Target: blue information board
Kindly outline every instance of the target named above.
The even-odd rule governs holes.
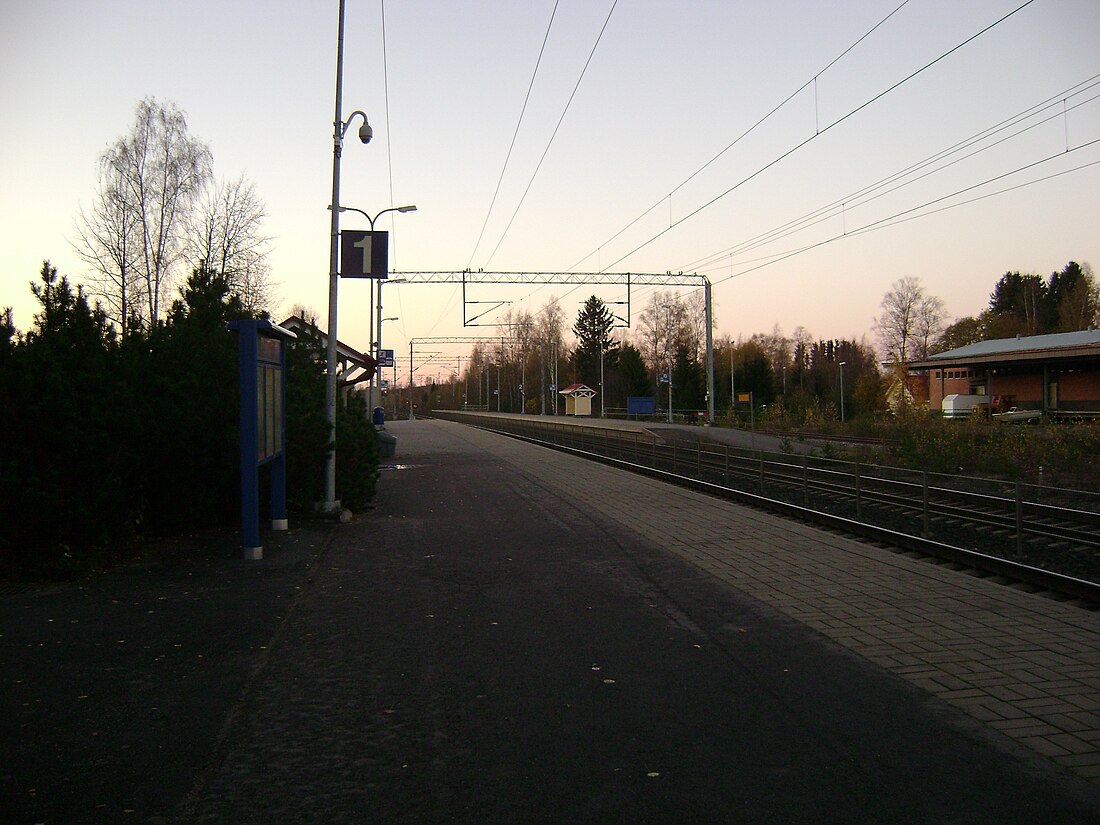
[[[286,502],[285,427],[285,343],[296,337],[294,333],[265,320],[246,319],[230,322],[229,329],[237,333],[239,346],[241,521],[242,550],[246,559],[262,559],[259,531],[259,466],[270,464],[272,529],[287,530]]]

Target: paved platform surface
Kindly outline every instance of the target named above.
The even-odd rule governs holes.
[[[265,561],[239,562],[231,537],[197,536],[166,562],[134,566],[90,582],[0,597],[0,730],[6,743],[0,767],[0,801],[11,822],[450,822],[1083,823],[1100,821],[1095,752],[1098,620],[1094,614],[538,447],[446,422],[416,421],[391,424],[404,468],[384,473],[377,506],[351,524],[266,537]]]

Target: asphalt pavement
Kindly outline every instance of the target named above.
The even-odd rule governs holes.
[[[206,534],[179,541],[168,556],[77,584],[0,595],[0,702],[5,745],[0,790],[10,822],[305,823],[475,822],[480,823],[1100,823],[1100,789],[667,549],[644,530],[633,530],[543,475],[549,465],[581,477],[589,465],[578,459],[443,421],[391,423],[401,463],[383,473],[374,507],[345,525],[306,525],[266,537],[263,561],[241,561],[233,534]],[[649,516],[674,505],[653,482]],[[613,481],[604,487],[605,505],[618,495]]]

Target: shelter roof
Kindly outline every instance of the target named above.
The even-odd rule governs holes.
[[[371,355],[362,353],[341,342],[337,338],[337,360],[346,367],[339,374],[340,379],[345,383],[355,384],[367,379],[374,374],[377,362]],[[327,347],[328,343],[327,334],[316,325],[308,322],[297,315],[293,315],[282,322],[279,326],[291,331],[302,332],[317,337],[322,347]],[[365,373],[351,378],[348,373],[357,369],[363,369]]]
[[[575,383],[559,391],[560,395],[571,395],[575,397],[592,397],[596,395],[596,391],[580,383]]]
[[[316,325],[308,322],[295,314],[282,322],[279,326],[292,331],[303,331],[318,338],[322,346],[327,346],[327,334]],[[369,355],[363,353],[337,340],[337,352],[340,360],[346,361],[354,366],[365,368],[372,368],[375,360]]]

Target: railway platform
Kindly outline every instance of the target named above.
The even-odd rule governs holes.
[[[0,685],[6,747],[0,782],[8,822],[432,822],[1035,823],[1100,823],[1100,618],[1093,612],[580,458],[450,421],[392,422],[400,464],[383,473],[376,505],[349,524],[293,526],[258,562],[241,561],[236,546],[109,574],[93,582],[0,598]]]

